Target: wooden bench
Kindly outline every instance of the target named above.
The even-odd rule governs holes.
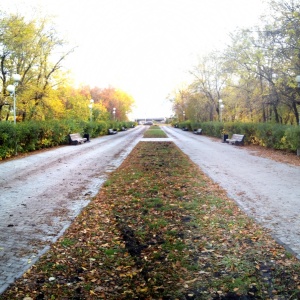
[[[244,143],[244,139],[245,135],[237,134],[233,134],[231,138],[230,139],[226,139],[226,142],[230,144],[237,145],[243,145]]]
[[[86,137],[82,137],[80,133],[72,133],[74,134],[69,134],[69,144],[72,145],[76,145],[84,143],[88,140],[87,139]]]
[[[201,135],[202,133],[202,129],[196,129],[192,132],[195,134]]]
[[[116,134],[118,131],[115,129],[110,128],[109,130],[108,128],[108,133],[109,135]]]

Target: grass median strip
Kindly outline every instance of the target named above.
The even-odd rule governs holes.
[[[23,299],[27,297],[34,299],[300,299],[299,261],[273,240],[268,233],[244,214],[219,186],[210,180],[171,142],[140,142],[116,172],[112,174],[99,193],[76,219],[66,232],[31,269],[2,295],[0,299]]]
[[[165,132],[157,125],[151,125],[148,130],[144,132],[144,138],[167,138],[167,136]]]

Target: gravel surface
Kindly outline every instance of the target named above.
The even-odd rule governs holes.
[[[101,186],[106,179],[109,173],[115,170],[127,156],[142,137],[146,127],[138,127],[124,132],[91,140],[91,142],[76,146],[65,146],[31,155],[19,159],[15,159],[0,163],[0,283],[0,293],[4,291],[10,283],[23,274],[38,258],[42,254],[48,250],[50,244],[62,234],[82,208],[86,206],[92,197],[97,194]]]
[[[186,154],[211,178],[226,190],[229,196],[236,201],[241,208],[249,215],[270,231],[274,238],[296,254],[297,258],[300,259],[300,166],[296,166],[285,163],[278,162],[271,159],[256,155],[256,151],[250,151],[245,147],[229,145],[218,140],[165,126],[164,130],[180,149]]]

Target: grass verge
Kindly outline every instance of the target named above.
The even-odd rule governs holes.
[[[140,142],[117,171],[112,174],[99,193],[76,219],[66,232],[36,264],[2,295],[0,299],[65,299],[253,299],[300,299],[299,261],[273,240],[269,234],[244,214],[219,186],[211,181],[171,142]]]
[[[144,138],[166,138],[167,136],[165,132],[158,126],[157,125],[154,125],[150,126],[148,130],[144,132]]]

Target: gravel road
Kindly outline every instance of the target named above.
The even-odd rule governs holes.
[[[287,248],[295,253],[300,260],[300,167],[293,166],[257,156],[252,152],[243,147],[230,145],[219,141],[215,141],[207,137],[165,126],[163,128],[168,135],[182,151],[190,157],[192,161],[198,165],[207,175],[226,190],[230,198],[234,199],[242,209],[264,227],[270,229],[273,237]]]
[[[48,249],[50,244],[56,240],[65,230],[80,211],[98,191],[110,172],[114,171],[123,161],[142,137],[146,127],[139,127],[113,135],[92,139],[91,142],[76,146],[66,146],[43,152],[23,158],[0,163],[0,287],[0,295],[6,288],[11,283],[36,261],[40,255]]]

